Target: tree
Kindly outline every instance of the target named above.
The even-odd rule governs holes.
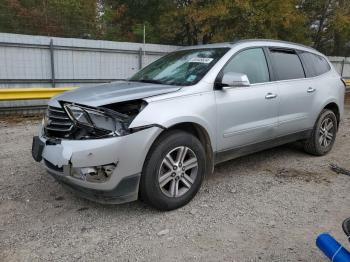
[[[181,45],[194,45],[202,43],[233,41],[237,39],[256,38],[269,38],[287,40],[312,45],[317,49],[329,55],[350,55],[350,7],[349,0],[285,0],[281,1],[263,0],[1,0],[0,5],[0,32],[6,32],[70,37],[102,39],[120,41],[143,42],[143,26],[146,25],[146,42]]]
[[[88,35],[95,38],[97,35],[97,25],[96,0],[3,0],[0,6],[0,30],[3,32],[8,32],[28,34],[32,34],[49,35],[71,37],[84,37]]]
[[[301,12],[303,12],[307,20],[306,28],[308,29],[311,36],[312,43],[315,48],[329,55],[345,55],[349,52],[350,36],[350,5],[348,0],[302,0],[299,5]]]
[[[217,1],[205,0],[188,0],[186,1],[177,1],[177,8],[168,13],[163,15],[161,21],[161,29],[162,41],[176,42],[180,44],[190,44],[205,43],[215,41],[232,41],[236,39],[249,38],[271,38],[297,41],[308,42],[307,33],[304,26],[305,20],[303,16],[296,7],[298,1],[294,0],[277,1],[263,0],[258,1],[252,0],[221,0]]]
[[[332,32],[333,38],[332,45],[329,54],[332,55],[350,56],[350,4],[346,1],[339,1],[340,5],[335,15],[334,20],[330,29],[333,33]]]
[[[174,2],[170,0],[100,0],[101,12],[101,17],[103,25],[103,33],[106,39],[114,40],[142,42],[143,38],[143,25],[146,25],[146,34],[147,38],[146,41],[155,43],[159,42],[159,15],[174,6]]]

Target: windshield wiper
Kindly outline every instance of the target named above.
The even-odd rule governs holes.
[[[158,80],[150,79],[140,79],[138,80],[128,80],[131,81],[140,82],[147,83],[162,84],[164,83]]]

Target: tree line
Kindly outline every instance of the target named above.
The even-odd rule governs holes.
[[[143,42],[143,28],[146,27],[146,43],[153,43],[183,45],[194,45],[202,43],[224,42],[250,38],[269,38],[297,42],[312,46],[328,55],[350,56],[350,0],[344,0],[177,0],[0,0],[0,32],[41,35],[139,42]]]

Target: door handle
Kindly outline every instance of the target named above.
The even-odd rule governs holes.
[[[277,94],[269,93],[265,96],[265,99],[273,99],[277,97]]]
[[[312,93],[316,91],[317,90],[311,87],[310,86],[307,90],[308,93]]]

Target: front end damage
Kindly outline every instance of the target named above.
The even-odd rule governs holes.
[[[49,106],[44,119],[44,133],[48,138],[77,140],[94,139],[128,135],[136,130],[129,129],[130,124],[133,120],[142,110],[147,104],[144,100],[134,100],[125,102],[96,107],[89,106],[71,102],[59,101],[60,107],[55,107]]]
[[[144,100],[139,99],[96,107],[92,107],[71,102],[59,101],[61,107],[49,106],[47,113],[43,121],[43,126],[39,136],[33,144],[33,157],[44,164],[48,172],[58,181],[81,196],[98,202],[109,203],[120,203],[132,201],[137,199],[139,181],[144,161],[151,145],[163,129],[159,126],[147,126],[135,128],[129,128],[131,123],[147,104]]]

